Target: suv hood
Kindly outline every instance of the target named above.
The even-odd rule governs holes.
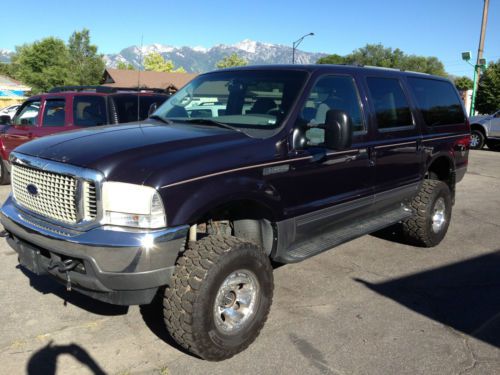
[[[255,142],[255,140],[235,131],[210,126],[203,126],[188,124],[157,125],[150,122],[131,124],[106,126],[62,133],[41,138],[22,145],[15,150],[20,153],[101,171],[107,179],[133,183],[143,183],[148,176],[157,170],[177,166],[182,163],[185,167],[190,160],[225,149]]]

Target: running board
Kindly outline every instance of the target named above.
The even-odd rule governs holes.
[[[313,256],[330,249],[343,243],[356,238],[382,229],[408,218],[412,216],[413,212],[410,209],[403,207],[398,208],[379,215],[362,220],[360,220],[358,224],[354,226],[350,223],[349,225],[341,226],[337,229],[326,233],[315,238],[311,238],[310,241],[300,243],[292,247],[280,256],[280,261],[291,263],[299,262]]]

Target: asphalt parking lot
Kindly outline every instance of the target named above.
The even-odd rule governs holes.
[[[16,254],[0,238],[0,372],[6,374],[40,373],[77,374],[342,374],[500,374],[500,152],[471,151],[469,171],[457,190],[457,198],[448,235],[440,246],[433,249],[421,249],[399,243],[388,233],[366,236],[301,263],[275,269],[275,297],[269,319],[259,338],[248,350],[225,362],[213,363],[200,360],[182,352],[174,345],[163,327],[159,310],[151,307],[119,307],[97,302],[73,292],[67,293],[64,287],[44,277],[38,277],[18,268]],[[11,187],[1,186],[0,199],[4,200]]]

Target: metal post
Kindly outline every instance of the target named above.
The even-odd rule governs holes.
[[[296,46],[294,41],[293,43],[292,54],[292,64],[295,64],[295,50]]]
[[[476,63],[474,67],[473,94],[472,92],[471,105],[470,116],[474,116],[474,111],[477,88],[481,73],[481,68],[480,61],[483,57],[484,44],[488,13],[489,5],[489,0],[484,0],[482,20],[480,38]]]
[[[303,40],[305,37],[309,36],[313,36],[314,34],[312,31],[311,33],[304,35],[292,44],[292,64],[295,64],[295,51],[296,49]]]
[[[477,64],[474,69],[473,82],[473,88],[471,100],[470,110],[469,117],[474,116],[475,104],[476,89],[477,77],[477,73],[476,75],[477,69]]]

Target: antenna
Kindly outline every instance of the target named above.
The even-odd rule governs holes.
[[[140,55],[139,54],[140,64],[138,72],[137,92],[137,120],[139,123],[140,119],[140,86],[141,70],[143,66],[143,35],[141,35]]]

